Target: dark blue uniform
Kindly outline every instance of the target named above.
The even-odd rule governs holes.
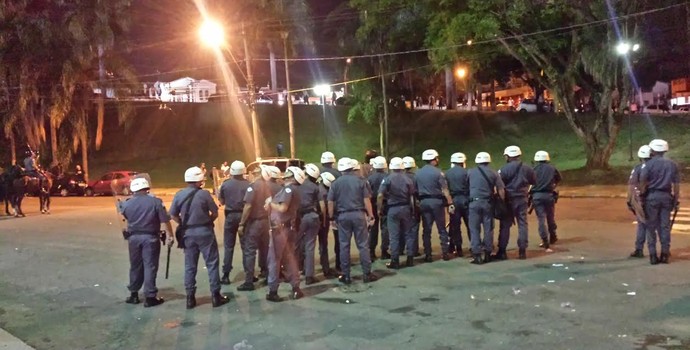
[[[236,243],[237,233],[243,210],[244,204],[244,198],[250,183],[241,176],[237,176],[224,181],[220,188],[218,197],[221,204],[225,206],[224,241],[224,255],[222,271],[224,275],[230,273],[233,267],[232,262]]]
[[[286,277],[293,289],[299,289],[300,278],[299,271],[295,257],[292,253],[295,249],[291,249],[290,236],[295,235],[296,228],[294,227],[300,205],[300,198],[299,193],[296,189],[297,185],[288,185],[283,187],[281,191],[274,195],[272,201],[275,203],[284,203],[288,204],[288,209],[284,214],[277,211],[271,211],[270,218],[271,231],[268,258],[268,265],[269,271],[268,280],[269,292],[277,292],[279,284],[279,274],[281,266],[286,266]]]
[[[493,209],[491,201],[491,197],[495,190],[500,190],[504,188],[503,182],[498,174],[487,165],[480,164],[475,168],[469,170],[469,195],[470,199],[469,208],[469,225],[471,237],[471,250],[474,255],[479,255],[483,252],[489,254],[493,251],[494,230],[494,224]],[[488,182],[481,173],[480,168],[485,172]],[[484,231],[484,235],[482,240],[481,234],[482,226]]]
[[[135,193],[131,198],[122,204],[121,213],[127,220],[128,230],[131,234],[128,240],[130,262],[129,283],[128,288],[130,292],[138,292],[143,283],[145,297],[150,298],[156,297],[158,290],[156,286],[156,280],[161,246],[159,234],[161,224],[169,222],[170,218],[166,211],[161,200],[143,193]]]
[[[469,190],[468,171],[462,166],[457,165],[447,170],[445,174],[448,184],[448,188],[455,207],[455,212],[450,215],[449,234],[451,250],[455,250],[460,257],[462,254],[462,249],[463,241],[461,231],[461,225],[464,221],[468,239],[468,243],[471,239],[469,229]]]
[[[657,252],[656,250],[657,232],[661,245],[662,261],[670,255],[671,228],[670,217],[675,204],[675,199],[672,189],[674,185],[678,186],[680,181],[679,171],[676,163],[671,160],[664,158],[663,155],[654,155],[642,166],[640,174],[640,183],[646,184],[646,190],[643,194],[644,198],[644,208],[646,213],[647,235],[648,250],[651,257],[656,257]]]
[[[555,202],[554,191],[556,186],[561,180],[561,176],[558,170],[551,164],[544,162],[540,162],[534,166],[534,171],[536,178],[536,182],[531,190],[533,202],[533,206],[536,212],[538,224],[539,235],[546,248],[550,242],[555,242],[557,235],[556,231],[557,227],[555,220]]]
[[[419,252],[419,230],[420,226],[421,216],[419,212],[419,208],[414,208],[414,209],[410,231],[414,238],[414,244],[410,247],[406,247],[406,249],[412,249],[415,257]],[[410,178],[415,184],[415,173],[411,170],[406,170],[404,174]],[[417,193],[415,188],[414,196],[417,198]]]
[[[245,224],[245,230],[240,242],[243,247],[243,265],[245,273],[245,284],[253,284],[257,253],[257,249],[259,252],[259,266],[264,273],[268,273],[267,259],[268,251],[269,226],[268,213],[264,210],[264,205],[267,198],[271,197],[271,188],[268,181],[259,178],[248,187],[244,198],[244,202],[251,205],[251,210]]]
[[[370,255],[375,258],[375,250],[378,243],[379,229],[381,227],[382,244],[381,245],[382,257],[387,254],[390,242],[389,237],[388,230],[383,230],[384,219],[378,217],[378,210],[375,196],[372,196],[371,200],[375,221],[373,225],[369,228],[370,246]],[[379,193],[379,189],[383,180],[387,175],[383,170],[378,169],[368,175],[367,180],[371,188],[372,193],[375,194]],[[384,201],[383,207],[386,206]],[[384,215],[385,217],[385,210]]]
[[[428,164],[418,170],[415,176],[415,182],[416,190],[420,203],[420,207],[423,229],[423,239],[425,256],[430,257],[432,253],[431,248],[431,235],[432,225],[435,223],[440,236],[442,254],[448,254],[448,234],[445,227],[444,198],[443,190],[447,189],[447,183],[444,174],[436,167]]]
[[[640,175],[643,163],[640,163],[635,166],[631,172],[628,183],[629,197],[638,195],[639,188],[640,182]],[[637,226],[635,242],[635,250],[642,252],[644,248],[644,244],[646,239],[646,223],[638,219],[637,222]]]
[[[187,203],[181,203],[196,187],[192,185],[179,191],[173,199],[170,210],[170,216],[179,218],[180,222],[188,215],[187,228],[184,239],[185,271],[185,287],[188,295],[196,293],[196,277],[200,253],[205,261],[209,278],[211,294],[220,293],[219,256],[218,247],[214,231],[214,226],[211,215],[217,216],[218,208],[209,192],[205,190],[198,190],[190,200],[192,201],[188,213],[186,209]]]
[[[323,216],[326,219],[322,219],[318,234],[319,248],[319,253],[320,261],[323,273],[326,274],[330,272],[330,266],[328,250],[328,237],[330,229],[330,223],[329,219],[332,215],[328,211],[328,207],[326,204],[325,208],[326,212]],[[333,230],[335,243],[334,246],[336,268],[340,270],[340,248],[337,229]],[[327,202],[329,188],[322,184],[319,185],[320,195],[320,199]]]
[[[410,229],[412,222],[412,215],[411,198],[415,192],[414,184],[410,178],[401,172],[393,172],[382,181],[378,193],[383,195],[388,207],[387,218],[388,231],[390,235],[391,247],[391,257],[392,261],[398,261],[404,238],[407,243],[407,247],[411,247],[414,243],[414,237]],[[413,249],[407,249],[407,257],[413,257],[414,253]]]
[[[517,245],[522,250],[526,249],[528,244],[528,225],[527,218],[529,186],[536,184],[536,178],[534,170],[530,167],[525,165],[519,160],[510,161],[501,168],[498,173],[499,173],[505,186],[505,193],[508,204],[508,216],[500,221],[500,225],[498,245],[499,252],[505,252],[510,239],[510,228],[516,220],[518,227],[518,236]]]
[[[314,275],[316,241],[321,224],[319,201],[321,201],[321,195],[319,186],[307,178],[301,185],[293,185],[299,194],[300,203],[299,210],[297,214],[299,218],[299,231],[297,234],[297,244],[296,248],[298,263],[303,264],[306,277],[313,277]]]

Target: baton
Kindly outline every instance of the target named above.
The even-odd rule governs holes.
[[[678,213],[679,207],[677,204],[674,209],[674,210],[670,226],[670,230],[672,230],[674,223],[675,222],[677,213]]]
[[[167,259],[166,264],[165,279],[168,279],[169,274],[170,260],[172,244],[168,244],[167,249]]]

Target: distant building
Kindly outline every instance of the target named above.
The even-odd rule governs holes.
[[[198,80],[188,77],[187,77],[168,82],[156,82],[152,84],[144,84],[145,92],[149,99],[159,100],[163,102],[178,102],[199,103],[208,102],[209,97],[217,93],[216,84],[210,81],[202,79]]]
[[[672,80],[671,85],[671,95],[670,104],[678,106],[690,105],[690,78],[680,78]]]
[[[649,90],[641,90],[641,93],[632,100],[636,101],[636,102],[641,100],[643,106],[666,104],[671,91],[670,84],[666,82],[656,81],[652,88]]]

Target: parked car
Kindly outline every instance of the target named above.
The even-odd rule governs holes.
[[[667,105],[661,104],[654,104],[643,107],[642,112],[643,113],[657,114],[666,113],[671,113],[670,109]]]
[[[91,181],[89,183],[85,190],[85,196],[92,196],[102,194],[113,194],[113,187],[116,191],[116,194],[125,195],[130,195],[131,193],[129,186],[131,181],[138,172],[123,170],[118,171],[113,171],[105,174],[97,180]]]
[[[268,165],[277,166],[283,173],[288,166],[297,166],[303,168],[305,164],[304,160],[298,159],[279,157],[274,158],[267,158],[252,162],[247,167],[247,173],[250,174],[258,167],[261,165]]]
[[[88,185],[84,180],[83,175],[77,175],[73,173],[64,173],[56,178],[51,189],[51,194],[58,194],[64,197],[71,195],[83,196]]]
[[[259,104],[273,104],[273,100],[270,96],[266,95],[260,94],[256,96],[256,103]]]
[[[520,112],[537,112],[538,109],[536,100],[532,99],[524,99],[518,106],[516,110]],[[544,112],[549,112],[550,110],[549,104],[545,103],[546,104],[543,104],[542,108]]]

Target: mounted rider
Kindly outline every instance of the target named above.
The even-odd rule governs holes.
[[[42,189],[43,182],[45,181],[45,175],[40,168],[38,161],[38,155],[32,150],[30,149],[26,151],[26,157],[24,160],[24,175],[37,178],[39,181],[39,185]]]

